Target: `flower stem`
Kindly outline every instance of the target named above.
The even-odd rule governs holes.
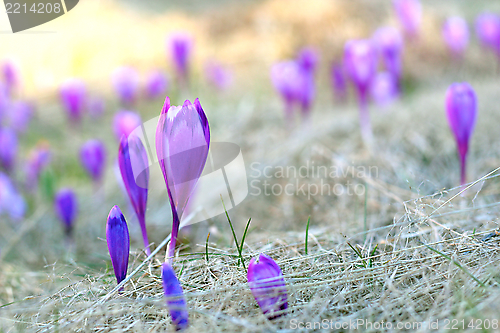
[[[460,157],[460,178],[461,186],[464,186],[466,183],[466,159],[467,153],[461,153],[459,159]]]
[[[148,238],[146,225],[145,216],[138,216],[140,226],[142,233],[145,250],[147,256],[151,255],[151,251],[149,247],[149,242]]]
[[[173,259],[175,252],[175,248],[179,230],[180,222],[176,207],[171,198],[171,194],[170,196],[169,194],[172,211],[173,218],[172,227],[171,238],[170,242],[168,246],[166,257],[166,262],[172,265]]]

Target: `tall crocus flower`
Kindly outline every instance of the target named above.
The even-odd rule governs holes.
[[[168,88],[168,80],[165,74],[158,70],[150,72],[146,79],[146,94],[148,98],[153,99],[157,98],[161,96],[165,96],[165,94]]]
[[[139,76],[136,70],[132,67],[119,67],[113,71],[112,76],[112,83],[115,90],[122,104],[126,105],[130,105],[135,103],[137,96],[139,88]]]
[[[120,140],[122,136],[127,136],[135,129],[140,126],[142,122],[140,115],[135,112],[123,110],[116,113],[113,122],[113,130],[117,139]]]
[[[68,188],[64,188],[59,190],[55,196],[54,203],[54,208],[56,213],[59,218],[63,223],[66,235],[71,238],[75,220],[77,215],[78,205],[76,196],[73,190]]]
[[[217,61],[213,60],[205,62],[205,75],[208,83],[212,86],[220,90],[223,90],[227,88],[231,85],[233,78],[232,72],[227,68]]]
[[[88,173],[96,184],[100,182],[102,178],[103,173],[105,164],[106,154],[104,145],[101,141],[97,140],[90,140],[83,144],[80,150],[80,160],[83,166]]]
[[[272,66],[271,71],[271,79],[275,88],[282,97],[285,104],[285,117],[290,124],[293,114],[293,110],[294,104],[297,100],[302,87],[302,77],[299,65],[294,61],[282,61],[284,62],[279,62]]]
[[[446,20],[443,26],[442,34],[445,41],[448,47],[453,55],[458,58],[462,56],[468,44],[469,40],[469,30],[468,25],[466,20],[460,17],[451,17]]]
[[[18,140],[16,134],[12,129],[8,128],[2,128],[0,131],[0,164],[6,171],[10,172],[15,164],[16,157],[18,150]]]
[[[181,218],[189,199],[192,194],[205,165],[210,143],[210,134],[209,123],[198,99],[192,103],[187,99],[182,106],[170,106],[170,101],[167,96],[160,116],[156,133],[156,152],[166,184],[173,215],[173,223],[170,243],[168,249],[167,256],[171,262],[173,257]]]
[[[287,299],[287,293],[286,284],[280,268],[274,260],[265,254],[260,254],[257,261],[256,258],[252,258],[248,267],[247,278],[250,289],[259,306],[265,315],[270,319],[274,319],[284,314],[284,310],[286,310],[288,306]]]
[[[110,211],[107,219],[106,228],[106,237],[108,249],[110,255],[111,261],[118,284],[126,278],[128,266],[130,243],[128,227],[125,219],[119,207],[115,205]]]
[[[361,133],[366,144],[372,140],[372,132],[368,110],[368,95],[370,86],[376,73],[377,61],[376,53],[372,43],[370,40],[352,40],[346,43],[344,51],[344,64],[346,72],[349,77],[354,84],[358,94],[358,98],[360,106],[360,121]]]
[[[347,98],[347,87],[345,75],[343,66],[339,63],[334,63],[331,68],[331,81],[334,93],[335,99],[341,102]]]
[[[118,157],[118,162],[122,178],[129,197],[138,219],[140,226],[147,255],[151,254],[150,253],[145,217],[146,213],[149,177],[149,167],[146,149],[140,139],[134,133],[128,137],[122,136],[120,143]]]
[[[69,119],[72,123],[76,123],[80,122],[85,106],[87,93],[85,83],[79,79],[74,78],[66,80],[61,86],[60,89],[60,96],[62,103],[64,107],[67,112]]]
[[[311,109],[315,94],[315,87],[314,76],[318,61],[318,56],[317,51],[310,47],[306,47],[300,51],[296,60],[298,64],[301,71],[302,80],[301,81],[302,85],[299,98],[301,107],[302,115],[306,118],[309,114]]]
[[[177,330],[182,330],[187,328],[189,323],[188,318],[188,314],[186,302],[184,297],[182,288],[178,280],[172,267],[169,263],[162,263],[162,279],[163,283],[164,293],[167,299],[167,307],[171,316],[173,324]]]
[[[410,38],[414,38],[418,36],[422,18],[422,9],[421,5],[420,0],[393,0],[394,10],[395,8],[396,15],[400,23],[403,28],[406,35]]]
[[[385,69],[396,79],[399,88],[400,84],[402,73],[402,61],[403,43],[403,39],[400,33],[396,28],[390,27],[381,27],[374,34],[373,39],[378,51],[382,58]]]
[[[500,16],[492,13],[481,13],[476,19],[475,24],[475,28],[477,36],[483,46],[487,48],[492,49],[500,58]]]
[[[189,75],[189,63],[193,46],[193,41],[192,37],[188,33],[182,32],[177,33],[173,34],[169,37],[168,44],[169,50],[179,82],[184,85],[188,85]]]
[[[476,95],[473,89],[469,84],[464,82],[465,83],[455,83],[450,86],[446,93],[446,100],[445,104],[446,108],[446,113],[449,125],[457,143],[458,155],[459,155],[461,171],[461,183],[462,185],[466,183],[466,159],[471,135],[475,126],[477,115],[477,102]]]

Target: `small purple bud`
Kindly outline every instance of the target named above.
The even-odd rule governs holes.
[[[335,99],[341,102],[345,101],[347,97],[347,87],[345,75],[343,67],[340,63],[334,63],[331,68],[331,81],[333,88]]]
[[[137,72],[134,68],[130,67],[120,67],[115,69],[112,75],[112,81],[115,91],[123,105],[130,105],[135,103],[137,96],[139,88],[139,76]]]
[[[193,46],[193,40],[190,34],[183,32],[179,32],[173,34],[169,37],[168,44],[170,54],[179,80],[181,84],[187,85],[189,76],[189,63]]]
[[[5,213],[9,215],[11,219],[15,220],[19,220],[23,218],[26,212],[27,206],[25,200],[15,187],[10,178],[5,174],[0,172],[0,214]]]
[[[34,109],[32,105],[26,102],[20,101],[12,102],[9,108],[9,125],[18,133],[24,133],[27,129],[32,118],[33,117]]]
[[[210,60],[205,63],[205,75],[208,83],[216,88],[220,90],[225,90],[231,85],[233,78],[232,72],[228,69],[218,62],[214,60]]]
[[[58,191],[55,197],[54,202],[54,208],[57,215],[64,224],[66,235],[71,237],[74,224],[77,214],[78,207],[75,193],[70,188],[65,188]]]
[[[310,47],[306,47],[300,51],[296,61],[301,70],[301,86],[300,93],[298,97],[301,107],[303,117],[308,117],[311,110],[312,105],[315,95],[315,84],[314,80],[315,70],[319,59],[318,52],[314,49]]]
[[[483,13],[478,16],[475,23],[475,28],[477,36],[480,41],[484,46],[493,50],[500,56],[500,16],[495,14],[489,13]]]
[[[446,93],[446,113],[449,125],[457,143],[457,147],[460,160],[461,172],[461,183],[462,185],[466,183],[466,158],[468,151],[469,141],[475,126],[477,115],[477,100],[476,95],[473,89],[468,83],[464,82],[465,83],[453,83],[448,89]]]
[[[130,243],[128,227],[125,219],[119,207],[115,205],[110,211],[107,219],[106,230],[106,237],[108,249],[110,255],[111,261],[118,284],[126,278],[128,266]]]
[[[15,163],[16,157],[18,150],[18,140],[16,134],[12,129],[8,128],[2,128],[0,131],[0,164],[7,172],[11,171]]]
[[[314,48],[310,47],[304,47],[299,53],[297,57],[297,62],[300,67],[304,70],[310,73],[314,73],[316,69],[318,63],[319,57],[318,53]]]
[[[443,28],[442,34],[445,41],[448,47],[452,53],[455,57],[461,57],[468,45],[469,41],[469,31],[467,21],[460,17],[451,17],[444,23]]]
[[[93,119],[97,119],[101,117],[104,113],[106,107],[105,102],[103,98],[95,97],[91,99],[90,99],[88,103],[88,110],[89,114]]]
[[[129,137],[128,136],[133,130],[140,126],[142,122],[140,116],[136,112],[123,110],[116,113],[113,122],[113,130],[118,141],[123,136]]]
[[[180,282],[179,282],[171,265],[167,263],[162,263],[162,277],[164,293],[167,299],[166,304],[172,319],[172,321],[177,330],[183,330],[187,328],[189,323],[188,318],[188,314],[186,302]]]
[[[82,80],[78,79],[68,79],[61,85],[60,90],[60,97],[63,105],[67,112],[69,118],[72,123],[79,123],[81,119],[85,106],[87,93],[86,89],[85,84]]]
[[[274,319],[285,314],[283,311],[287,309],[288,305],[287,300],[287,293],[286,284],[280,268],[275,261],[265,254],[260,254],[258,261],[254,258],[252,258],[248,267],[247,277],[249,286],[253,295],[264,314],[270,319]],[[275,313],[279,311],[282,313]]]
[[[157,70],[150,73],[146,80],[146,94],[149,99],[154,99],[165,96],[165,94],[168,88],[168,81],[166,75],[161,72]]]
[[[118,154],[118,161],[122,179],[133,207],[138,218],[142,233],[146,254],[150,254],[149,244],[145,219],[147,203],[149,176],[149,164],[146,150],[140,139],[134,133],[128,137],[122,136]],[[138,170],[142,170],[139,174]]]
[[[80,152],[80,159],[83,166],[88,173],[90,175],[94,182],[98,183],[101,181],[104,169],[106,156],[105,148],[102,142],[98,140],[89,140],[81,147]]]
[[[421,4],[419,0],[393,0],[393,3],[396,14],[399,21],[404,30],[405,34],[410,38],[414,38],[418,36],[420,28],[422,17],[422,8]]]
[[[379,72],[375,77],[372,83],[371,90],[371,95],[373,99],[377,104],[381,106],[385,106],[389,104],[395,100],[398,96],[398,88],[396,79],[391,73],[387,72]]]

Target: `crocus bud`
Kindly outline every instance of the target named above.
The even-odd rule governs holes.
[[[301,70],[296,61],[283,61],[272,66],[271,71],[271,79],[275,88],[282,97],[285,104],[285,117],[290,124],[293,113],[293,109],[294,103],[298,101],[299,99],[302,87],[302,79]]]
[[[82,80],[73,78],[67,80],[61,85],[60,90],[60,97],[63,105],[68,115],[69,119],[72,123],[79,123],[81,119],[85,106],[87,94],[85,84]]]
[[[113,124],[113,130],[117,139],[120,140],[122,136],[128,136],[133,130],[140,126],[142,122],[140,116],[136,112],[123,110],[116,113],[114,117]]]
[[[63,223],[65,230],[66,236],[72,236],[72,232],[77,213],[78,208],[76,196],[73,190],[67,188],[63,188],[57,192],[54,201],[54,208],[56,213],[59,218]]]
[[[128,265],[130,246],[129,233],[126,221],[119,207],[115,205],[111,210],[107,218],[106,231],[106,239],[111,261],[118,284],[126,278]]]
[[[16,157],[18,150],[18,140],[16,134],[12,129],[8,128],[2,128],[0,131],[0,164],[6,171],[10,172],[14,166]]]
[[[101,181],[104,169],[106,156],[104,144],[98,140],[89,140],[81,147],[80,152],[80,160],[83,166],[95,183],[99,183]]]
[[[335,99],[341,102],[345,101],[347,97],[347,86],[343,66],[339,63],[334,63],[331,68],[331,81],[334,93]]]
[[[317,66],[319,56],[316,50],[310,47],[306,47],[300,51],[296,61],[299,66],[301,75],[302,76],[301,83],[300,95],[299,99],[301,107],[302,114],[304,117],[308,117],[311,109],[315,94],[315,85],[314,78],[315,70]]]
[[[275,261],[265,254],[260,254],[258,261],[256,258],[252,258],[248,267],[247,277],[249,286],[253,295],[264,314],[270,319],[274,319],[284,314],[283,310],[286,310],[288,306],[287,299],[287,293],[286,284],[280,268]],[[281,311],[281,313],[276,312]]]
[[[457,143],[457,146],[461,169],[461,183],[462,185],[466,183],[466,157],[468,152],[469,142],[472,133],[475,126],[477,115],[477,102],[476,95],[473,89],[469,84],[464,82],[465,83],[455,83],[450,86],[446,93],[446,113],[449,125]]]
[[[373,39],[378,51],[382,58],[385,69],[397,80],[398,86],[402,75],[402,61],[403,43],[403,39],[399,31],[392,27],[381,27],[374,34]]]
[[[164,293],[167,299],[166,303],[174,325],[177,330],[182,330],[187,328],[189,323],[188,318],[188,314],[187,307],[182,288],[179,282],[171,265],[167,263],[162,263],[162,279],[163,283]]]
[[[149,99],[154,99],[165,96],[168,86],[168,81],[166,75],[161,72],[157,70],[152,72],[147,76],[146,83],[146,94]]]
[[[178,32],[170,36],[169,40],[169,44],[170,52],[171,56],[178,79],[180,82],[180,84],[187,85],[189,77],[189,63],[191,55],[193,44],[193,40],[191,36],[187,33],[182,32]]]
[[[25,214],[27,206],[25,201],[21,194],[18,191],[11,180],[8,176],[1,172],[0,173],[0,214],[5,214],[9,215],[11,219],[18,220],[22,219]]]
[[[475,28],[477,36],[483,46],[493,50],[495,52],[500,56],[500,16],[495,14],[489,13],[483,13],[478,16],[475,23]]]
[[[452,17],[447,19],[443,26],[443,32],[442,30],[443,37],[448,47],[452,53],[456,57],[461,57],[467,46],[469,41],[469,31],[467,21],[460,17]]]
[[[406,35],[410,38],[414,38],[418,35],[421,23],[422,15],[422,9],[421,5],[420,0],[393,0],[394,10],[395,8],[396,15],[400,23],[403,28]]]
[[[208,154],[210,139],[209,123],[198,99],[192,103],[188,100],[181,106],[170,106],[170,101],[167,96],[159,120],[156,133],[156,152],[168,191],[173,217],[172,234],[167,256],[173,258],[180,220],[189,199],[192,194],[205,165]]]
[[[391,103],[397,98],[398,94],[398,88],[396,79],[391,73],[387,72],[379,72],[375,77],[372,83],[371,88],[371,95],[373,99],[377,104],[381,106],[385,106]]]
[[[145,248],[148,255],[150,254],[149,244],[146,226],[145,214],[146,216],[149,175],[149,167],[146,149],[140,139],[134,133],[128,137],[122,136],[119,149],[118,158],[118,162],[122,179],[129,197],[138,219],[141,229]]]
[[[223,90],[227,88],[231,85],[233,78],[232,72],[226,68],[220,63],[214,60],[210,60],[205,63],[205,74],[207,82],[212,86],[220,90]]]
[[[136,100],[139,87],[139,76],[137,72],[134,68],[130,67],[120,67],[115,69],[112,75],[112,83],[117,94],[121,102],[125,105],[129,105],[134,104]]]

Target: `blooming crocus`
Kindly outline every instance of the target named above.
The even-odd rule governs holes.
[[[233,77],[232,72],[220,63],[214,60],[210,60],[205,63],[205,75],[207,80],[210,85],[220,90],[223,90],[227,88],[231,85]]]
[[[18,140],[15,132],[10,128],[5,128],[0,129],[0,164],[6,171],[10,172],[14,166],[16,157],[18,150]]]
[[[302,85],[302,77],[299,65],[294,61],[282,61],[284,62],[279,62],[273,65],[271,69],[271,79],[275,88],[283,98],[285,105],[285,118],[290,124],[293,113],[293,106],[299,95]]]
[[[135,112],[122,110],[116,113],[114,117],[113,124],[113,130],[117,139],[120,140],[122,136],[127,136],[135,129],[141,125],[141,119],[140,115]]]
[[[92,118],[96,119],[100,118],[103,114],[105,110],[106,107],[105,102],[103,98],[95,97],[91,99],[90,99],[88,103],[88,110],[89,114]]]
[[[449,125],[457,143],[458,154],[459,156],[461,172],[461,184],[464,185],[466,181],[466,159],[469,145],[469,141],[475,125],[477,116],[477,102],[476,95],[473,89],[468,83],[464,82],[465,83],[453,83],[448,89],[446,93],[446,113]]]
[[[391,73],[387,72],[379,72],[375,77],[371,85],[370,91],[373,99],[378,105],[384,106],[390,103],[395,100],[398,95],[398,88],[397,84],[396,79]]]
[[[110,211],[107,219],[106,228],[106,237],[108,249],[110,255],[111,261],[118,284],[126,278],[128,266],[130,243],[128,227],[125,219],[119,207],[115,205]]]
[[[345,75],[343,67],[340,63],[334,63],[331,68],[331,81],[333,88],[335,99],[341,102],[347,98],[347,87]]]
[[[85,106],[87,93],[85,84],[82,80],[73,78],[67,80],[61,85],[60,90],[60,96],[62,103],[64,107],[67,112],[69,119],[72,123],[76,123],[80,122]]]
[[[166,75],[160,71],[157,70],[152,72],[147,76],[146,81],[146,94],[148,98],[153,99],[157,98],[161,96],[165,96],[168,86],[168,81]]]
[[[481,13],[477,18],[475,22],[475,28],[477,36],[480,41],[482,45],[496,52],[499,57],[500,55],[500,16],[492,13]]]
[[[66,235],[71,238],[75,220],[77,215],[78,205],[76,196],[73,190],[68,188],[64,188],[59,190],[55,196],[54,203],[54,208],[56,213],[59,218],[63,223]]]
[[[312,48],[306,46],[299,54],[296,61],[299,66],[302,78],[301,79],[301,86],[299,98],[302,114],[305,118],[309,115],[314,98],[315,94],[315,88],[314,77],[315,71],[318,61],[318,55],[316,51]]]
[[[106,156],[104,144],[101,141],[93,139],[88,141],[84,144],[82,146],[80,150],[80,160],[83,166],[88,173],[96,184],[101,181],[104,169]]]
[[[150,253],[145,217],[146,213],[149,177],[149,167],[147,153],[142,141],[134,134],[128,137],[122,136],[119,147],[118,160],[120,170],[123,181],[129,197],[138,219],[142,233],[146,254],[149,255]],[[139,170],[143,172],[138,173]]]
[[[393,3],[396,14],[399,21],[404,30],[405,34],[410,38],[414,38],[418,35],[421,23],[422,17],[422,9],[421,5],[420,0],[393,0]]]
[[[136,100],[139,87],[139,76],[137,72],[134,68],[130,67],[119,67],[113,71],[112,76],[112,83],[117,94],[121,102],[125,105],[129,105],[134,104]]]
[[[44,143],[41,143],[33,150],[29,154],[25,169],[26,179],[26,186],[28,190],[34,190],[38,183],[41,172],[47,167],[50,161],[51,157],[51,153],[48,145]]]
[[[375,77],[377,64],[377,56],[373,45],[370,40],[352,40],[346,43],[344,51],[344,64],[346,72],[348,76],[354,84],[357,91],[360,108],[360,122],[361,132],[365,143],[372,141],[372,132],[369,115],[367,107],[369,89],[374,77]]]
[[[189,323],[187,307],[182,288],[178,280],[172,267],[169,263],[162,263],[162,277],[164,293],[167,299],[166,303],[174,325],[177,330],[182,330],[187,328]]]
[[[4,62],[3,63],[1,68],[3,79],[7,87],[9,93],[12,93],[19,84],[19,71],[16,64],[12,61],[8,60]]]
[[[28,126],[32,118],[34,112],[32,104],[22,101],[15,101],[10,104],[8,111],[8,116],[9,126],[14,129],[18,133],[24,133],[27,129]]]
[[[279,266],[272,258],[264,254],[260,254],[257,261],[256,258],[252,258],[248,267],[247,278],[250,289],[259,306],[265,315],[270,319],[274,319],[284,314],[284,311],[288,308],[287,297],[287,293],[286,284]]]
[[[1,172],[0,173],[0,213],[9,215],[11,219],[18,220],[22,219],[25,214],[27,206],[25,201],[23,197],[16,188],[11,180],[8,176]]]
[[[442,30],[443,37],[448,47],[452,53],[456,58],[461,57],[467,46],[469,41],[469,31],[467,21],[460,17],[451,17],[446,20],[443,26],[443,32]]]
[[[373,36],[374,42],[383,61],[384,66],[386,70],[393,75],[397,82],[399,88],[402,74],[402,61],[403,39],[400,33],[396,28],[390,27],[383,27],[378,29],[377,29]]]
[[[178,79],[180,84],[187,85],[189,77],[189,63],[191,55],[193,44],[192,36],[187,33],[179,32],[171,35],[168,41],[168,45],[171,56]]]
[[[170,101],[167,96],[160,116],[156,133],[156,152],[167,188],[173,216],[173,223],[170,243],[168,249],[167,256],[171,262],[173,257],[181,218],[189,199],[192,194],[205,165],[208,154],[210,139],[209,123],[198,99],[192,103],[187,99],[182,106],[170,106]]]

